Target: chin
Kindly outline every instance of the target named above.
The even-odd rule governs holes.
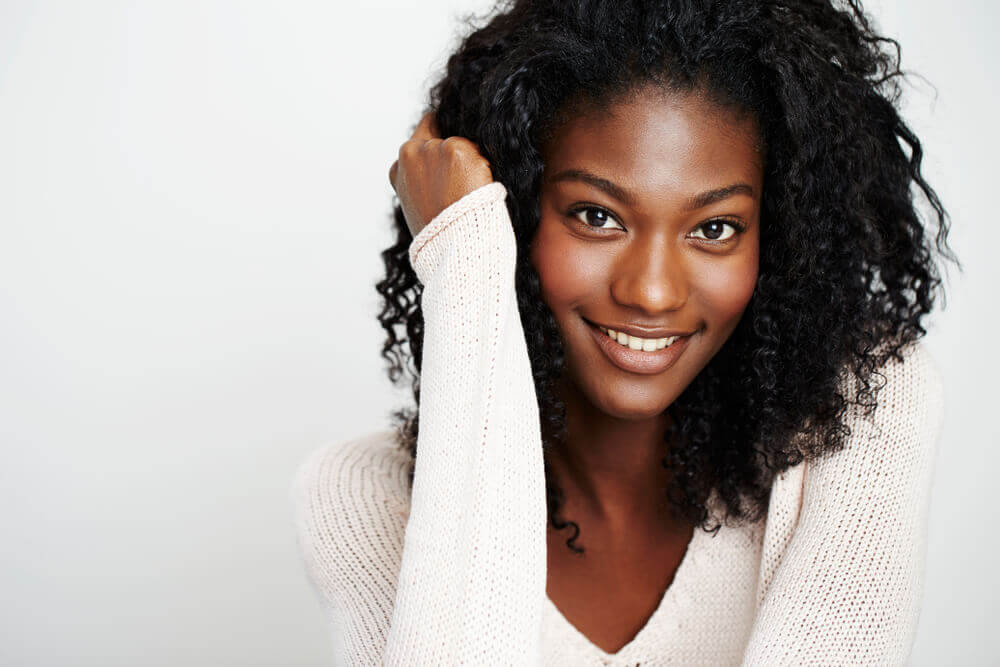
[[[592,400],[595,406],[607,415],[618,419],[630,421],[640,421],[654,418],[662,414],[669,407],[670,402],[665,403],[661,401],[642,401],[639,396],[634,396],[634,400],[621,400],[623,397],[616,397],[610,400]]]
[[[622,377],[617,372],[608,376],[582,375],[578,370],[581,366],[575,362],[570,354],[567,379],[574,392],[589,410],[595,410],[612,418],[627,421],[639,421],[648,420],[662,415],[676,398],[663,389],[656,386],[657,375]]]

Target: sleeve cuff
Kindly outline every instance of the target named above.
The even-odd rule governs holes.
[[[507,191],[502,182],[494,181],[478,188],[468,193],[448,206],[433,219],[412,239],[408,252],[411,266],[416,267],[417,256],[426,245],[454,222],[471,210],[496,200],[504,201]]]

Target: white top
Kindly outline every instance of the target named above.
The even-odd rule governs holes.
[[[917,624],[922,591],[929,489],[943,415],[943,386],[937,366],[921,342],[907,349],[904,363],[892,362],[882,370],[887,380],[873,418],[851,406],[847,424],[852,431],[844,449],[818,461],[792,467],[774,481],[767,518],[748,527],[723,526],[715,537],[698,529],[657,610],[634,639],[614,655],[603,652],[565,619],[546,594],[546,510],[544,472],[537,403],[514,287],[516,248],[502,184],[494,181],[450,205],[414,238],[408,253],[423,287],[422,306],[425,323],[418,449],[412,495],[407,484],[407,454],[395,444],[389,428],[318,449],[301,465],[291,491],[305,567],[327,611],[337,664],[696,665],[903,664],[907,659]]]

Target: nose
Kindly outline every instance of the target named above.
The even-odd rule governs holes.
[[[644,240],[637,239],[631,243],[628,251],[621,255],[611,287],[611,293],[614,300],[626,307],[638,309],[653,318],[665,312],[679,310],[686,303],[689,293],[689,282],[681,254],[662,239],[648,238]]]

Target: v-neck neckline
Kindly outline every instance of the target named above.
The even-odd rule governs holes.
[[[696,527],[670,584],[664,592],[655,610],[632,639],[617,651],[613,653],[608,653],[599,647],[567,619],[547,594],[545,596],[545,604],[557,619],[557,623],[562,626],[581,643],[585,645],[603,661],[616,661],[628,658],[630,653],[641,651],[647,640],[645,636],[653,632],[653,627],[663,622],[663,617],[676,605],[678,595],[682,593],[691,575],[690,571],[696,566],[699,550],[703,547],[704,531]]]

